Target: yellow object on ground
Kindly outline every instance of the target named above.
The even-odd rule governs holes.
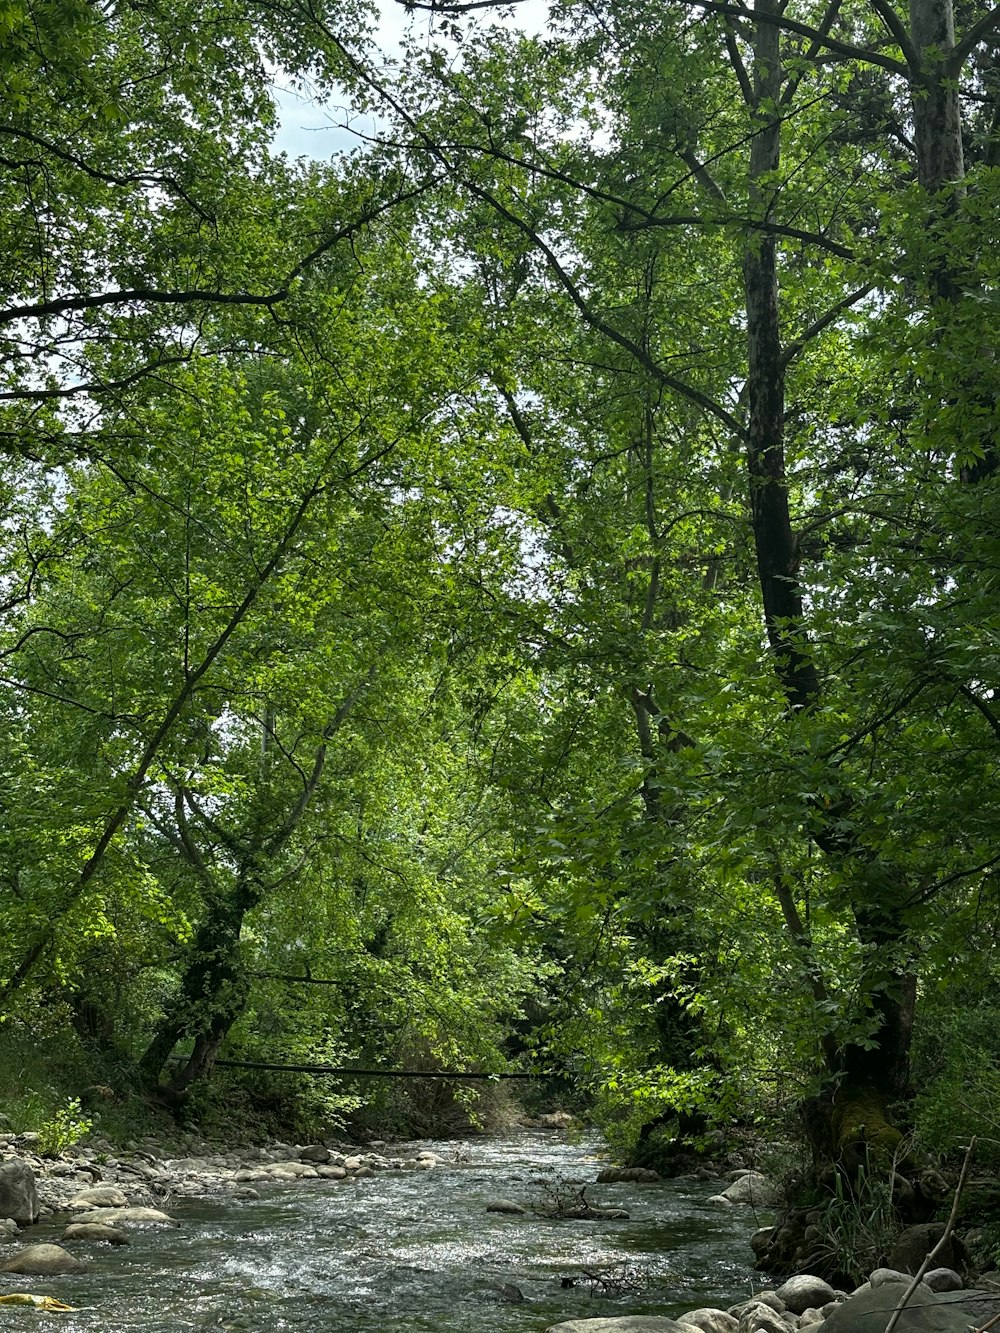
[[[63,1312],[72,1311],[76,1308],[69,1306],[50,1296],[19,1292],[0,1296],[0,1305],[6,1304],[13,1305],[29,1305],[44,1311]]]

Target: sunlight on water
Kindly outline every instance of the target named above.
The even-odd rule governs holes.
[[[94,1250],[88,1275],[45,1280],[44,1289],[81,1309],[59,1321],[65,1333],[175,1333],[184,1328],[242,1333],[482,1333],[538,1333],[557,1320],[634,1313],[674,1314],[704,1303],[725,1306],[747,1295],[754,1284],[747,1236],[759,1223],[747,1209],[722,1210],[705,1201],[719,1187],[698,1182],[588,1186],[588,1199],[631,1211],[629,1221],[564,1221],[486,1213],[487,1202],[504,1197],[526,1204],[540,1197],[541,1182],[567,1179],[592,1183],[600,1167],[595,1143],[569,1144],[560,1136],[526,1133],[468,1144],[421,1144],[439,1152],[445,1163],[431,1172],[393,1172],[349,1184],[321,1181],[263,1187],[259,1201],[189,1203],[176,1207],[181,1229],[135,1231],[129,1251]],[[630,1299],[613,1300],[593,1295],[582,1270],[642,1271],[650,1286]],[[497,1285],[518,1287],[524,1302],[503,1303]]]

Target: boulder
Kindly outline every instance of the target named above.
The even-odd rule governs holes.
[[[822,1278],[806,1274],[791,1277],[777,1289],[777,1294],[788,1310],[797,1315],[802,1315],[807,1309],[821,1307],[834,1298],[835,1294],[834,1289]]]
[[[64,1242],[70,1242],[74,1241],[108,1243],[112,1245],[125,1245],[130,1244],[130,1239],[126,1232],[116,1227],[103,1223],[80,1222],[68,1224],[60,1239]]]
[[[554,1129],[566,1129],[575,1123],[573,1115],[564,1111],[548,1112],[538,1117],[537,1123],[539,1127]]]
[[[0,1217],[10,1218],[20,1226],[31,1225],[38,1220],[40,1208],[34,1172],[26,1163],[17,1158],[13,1158],[0,1164]]]
[[[91,1210],[87,1216],[88,1222],[99,1222],[113,1225],[122,1222],[137,1225],[163,1225],[175,1227],[181,1225],[178,1221],[160,1210],[148,1207],[131,1206],[122,1208],[99,1208]]]
[[[820,1324],[824,1321],[824,1316],[819,1308],[809,1308],[798,1315],[798,1329],[805,1329]]]
[[[597,1178],[598,1183],[652,1183],[660,1181],[662,1178],[658,1172],[651,1169],[639,1167],[607,1167],[602,1169]]]
[[[933,1268],[925,1273],[922,1282],[934,1292],[949,1292],[962,1290],[964,1286],[963,1278],[955,1270],[945,1267]]]
[[[919,1224],[908,1227],[899,1235],[888,1256],[887,1267],[894,1268],[905,1273],[914,1274],[927,1256],[944,1234],[945,1222],[932,1222]],[[959,1271],[964,1267],[965,1251],[960,1241],[953,1234],[935,1260],[941,1265]]]
[[[894,1268],[882,1267],[875,1270],[869,1275],[868,1283],[871,1288],[878,1288],[890,1284],[908,1284],[912,1275]]]
[[[899,1333],[966,1333],[974,1323],[986,1322],[974,1300],[983,1293],[934,1293],[924,1287],[916,1291],[902,1312],[896,1327]],[[829,1315],[824,1325],[824,1333],[885,1333],[886,1325],[908,1285],[897,1282],[875,1287],[851,1296]],[[1000,1302],[994,1297],[993,1312],[1000,1310]]]
[[[523,1206],[513,1201],[502,1199],[493,1201],[486,1206],[486,1211],[492,1213],[515,1215],[522,1215],[527,1213],[527,1209]]]
[[[51,1244],[38,1244],[25,1247],[0,1265],[0,1271],[25,1275],[41,1275],[45,1276],[72,1273],[81,1273],[86,1271],[86,1265],[59,1245]]]
[[[684,1328],[681,1323],[667,1317],[654,1316],[633,1315],[629,1316],[575,1319],[549,1326],[544,1333],[684,1333]]]
[[[102,1185],[88,1188],[81,1191],[68,1201],[66,1206],[71,1210],[87,1210],[99,1207],[110,1207],[115,1208],[128,1206],[129,1200],[123,1191],[113,1186]]]
[[[756,1206],[770,1206],[780,1201],[780,1191],[774,1183],[758,1172],[748,1172],[738,1178],[721,1193],[721,1197],[734,1204],[750,1204]]]
[[[738,1319],[724,1310],[711,1307],[703,1307],[687,1312],[680,1316],[680,1322],[688,1326],[692,1326],[699,1329],[704,1333],[737,1333],[739,1325]]]
[[[301,1149],[299,1156],[300,1161],[316,1165],[325,1165],[329,1163],[331,1159],[331,1151],[322,1145],[310,1145]]]
[[[755,1333],[760,1330],[764,1333],[787,1333],[792,1324],[781,1313],[762,1300],[754,1300],[747,1303],[739,1317],[738,1324],[738,1333]]]

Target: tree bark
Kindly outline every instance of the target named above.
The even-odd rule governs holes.
[[[177,1042],[194,1037],[192,1053],[167,1083],[173,1093],[183,1092],[192,1082],[208,1076],[225,1036],[246,1007],[250,985],[241,954],[240,940],[243,920],[258,898],[246,879],[239,881],[231,898],[215,901],[197,931],[177,997],[160,1024],[138,1065],[146,1085],[156,1087]]]
[[[822,685],[812,656],[798,571],[797,543],[790,512],[784,438],[785,386],[781,333],[777,238],[762,230],[750,236],[743,259],[747,327],[749,415],[747,441],[749,495],[765,625],[773,662],[791,714],[806,712],[818,704]],[[891,966],[869,975],[872,1010],[876,1020],[870,1047],[852,1042],[838,1050],[829,1039],[822,1044],[832,1089],[810,1112],[816,1169],[824,1161],[839,1161],[850,1174],[861,1162],[866,1138],[878,1124],[879,1139],[894,1146],[900,1135],[889,1126],[885,1107],[902,1093],[906,1083],[915,980],[908,969]],[[875,960],[888,957],[906,933],[904,920],[893,908],[902,897],[892,872],[881,868],[856,832],[843,826],[852,806],[848,793],[835,811],[826,811],[813,839],[848,884],[859,940],[872,947]],[[771,205],[768,191],[781,166],[781,122],[778,115],[783,84],[777,0],[758,0],[751,110],[756,122],[750,157],[751,205],[755,216],[763,221]],[[783,910],[799,950],[806,946],[804,934],[789,916],[790,896],[783,892]],[[863,1104],[864,1120],[855,1113]]]

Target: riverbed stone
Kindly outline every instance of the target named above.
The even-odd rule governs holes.
[[[628,1316],[575,1319],[548,1326],[544,1333],[684,1333],[683,1324],[665,1316],[632,1315]]]
[[[915,1274],[927,1255],[944,1236],[945,1222],[931,1222],[913,1225],[903,1230],[897,1238],[887,1258],[887,1267],[894,1268],[905,1273]],[[962,1268],[966,1257],[961,1242],[952,1234],[937,1257],[939,1264],[958,1271]]]
[[[758,1172],[750,1171],[735,1180],[720,1195],[729,1202],[735,1204],[750,1204],[756,1206],[769,1206],[780,1201],[780,1190],[770,1179]]]
[[[91,1210],[86,1217],[88,1221],[111,1224],[126,1223],[136,1225],[159,1225],[176,1227],[180,1225],[179,1221],[160,1210],[150,1207],[131,1206],[122,1208],[102,1208]]]
[[[687,1326],[692,1326],[699,1329],[704,1333],[737,1333],[739,1326],[738,1319],[724,1310],[712,1307],[701,1307],[694,1310],[686,1312],[680,1316],[680,1322]]]
[[[873,1289],[878,1288],[891,1284],[908,1284],[910,1280],[910,1275],[897,1269],[889,1267],[881,1267],[869,1273],[868,1284]]]
[[[940,1267],[929,1270],[921,1281],[933,1291],[944,1292],[959,1291],[963,1289],[964,1283],[960,1274],[954,1270],[946,1267]]]
[[[327,1165],[321,1165],[316,1168],[318,1176],[323,1179],[337,1180],[341,1180],[345,1179],[348,1173],[344,1167],[331,1164]]]
[[[834,1298],[835,1292],[831,1285],[821,1278],[808,1274],[792,1276],[777,1289],[777,1294],[787,1309],[798,1316],[811,1307],[819,1308]]]
[[[752,1297],[730,1308],[728,1312],[737,1316],[741,1315],[746,1308],[752,1304],[764,1304],[781,1314],[786,1308],[784,1302],[775,1290],[769,1289],[763,1289]]]
[[[792,1323],[770,1305],[760,1300],[748,1302],[739,1317],[738,1324],[738,1333],[787,1333]]]
[[[329,1163],[331,1155],[330,1150],[321,1144],[304,1146],[299,1153],[299,1161],[315,1165],[325,1165]]]
[[[977,1298],[983,1298],[987,1305],[992,1298],[993,1314],[1000,1310],[1000,1301],[995,1293],[988,1295],[979,1292],[935,1293],[919,1287],[901,1313],[896,1327],[899,1333],[967,1333],[973,1323],[984,1322],[990,1315],[977,1304]],[[884,1333],[887,1322],[905,1291],[908,1283],[898,1282],[885,1284],[853,1295],[834,1310],[824,1323],[824,1333]]]
[[[64,1243],[72,1241],[106,1243],[117,1246],[131,1244],[130,1238],[126,1232],[117,1227],[104,1223],[79,1222],[68,1225],[60,1238]]]
[[[107,1185],[99,1185],[81,1191],[68,1201],[67,1206],[72,1211],[84,1211],[99,1207],[126,1207],[129,1203],[128,1198],[124,1192],[116,1187]]]
[[[51,1244],[37,1244],[23,1248],[0,1265],[0,1272],[43,1276],[86,1272],[86,1265],[59,1245]]]
[[[27,1163],[16,1157],[0,1163],[0,1217],[10,1217],[20,1226],[31,1225],[37,1221],[40,1213],[40,1206],[34,1171]]]
[[[654,1183],[662,1180],[660,1174],[655,1170],[639,1167],[604,1167],[597,1176],[598,1183]]]
[[[526,1207],[511,1200],[503,1199],[491,1201],[486,1207],[486,1211],[491,1213],[515,1215],[523,1215],[527,1213]]]

